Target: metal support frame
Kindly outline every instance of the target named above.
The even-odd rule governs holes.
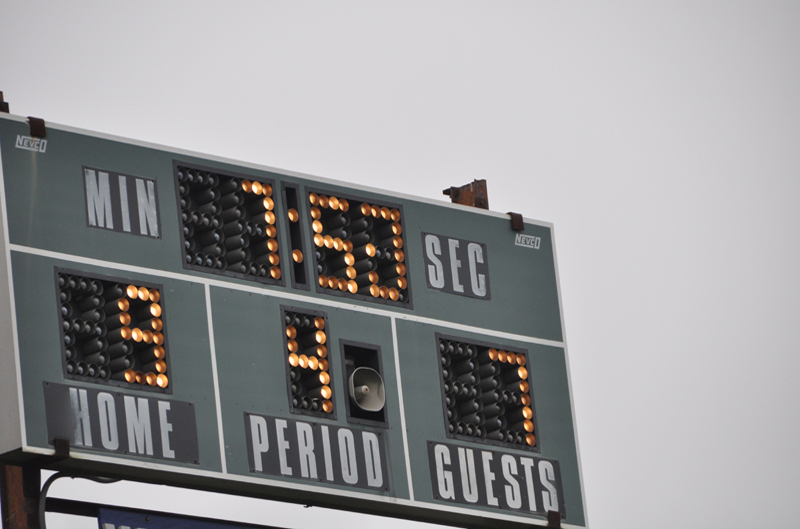
[[[12,465],[0,465],[0,504],[2,508],[2,529],[39,529],[39,522],[38,511],[41,480],[39,467],[31,465],[22,466]]]
[[[65,477],[87,479],[101,483],[108,483],[120,481],[116,479],[58,473],[51,476],[42,487],[41,480],[41,468],[35,464],[20,465],[0,464],[0,507],[2,511],[2,529],[45,529],[44,512],[52,512],[80,516],[97,518],[101,508],[137,512],[146,512],[111,505],[56,498],[46,498],[47,492],[51,484],[58,478]],[[206,522],[227,523],[243,529],[282,529],[277,527],[250,524],[190,516],[186,516],[157,512],[159,516],[178,518],[185,521],[193,520]],[[49,459],[57,461],[69,456],[69,443],[57,438],[55,457]]]
[[[194,521],[201,522],[223,524],[229,524],[239,529],[286,529],[275,526],[260,525],[241,522],[233,522],[224,520],[201,517],[158,512],[143,511],[139,509],[133,509],[117,506],[57,498],[48,498],[46,505],[47,512],[52,512],[78,516],[98,518],[100,509],[111,509],[119,511],[124,511],[136,513],[153,514],[163,517],[179,520],[185,523]]]

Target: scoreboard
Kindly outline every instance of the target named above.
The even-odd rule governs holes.
[[[33,137],[26,119],[2,114],[0,128],[0,455],[7,462],[47,465],[53,468],[467,527],[540,527],[555,519],[567,528],[587,526],[551,224],[526,219],[516,230],[507,215],[47,124],[46,137]],[[70,447],[67,459],[54,459],[56,440]]]

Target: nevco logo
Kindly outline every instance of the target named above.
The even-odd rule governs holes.
[[[541,242],[541,237],[526,235],[519,233],[516,234],[515,245],[522,246],[531,248],[539,250]]]
[[[34,138],[27,136],[17,135],[16,144],[17,148],[23,149],[31,151],[44,153],[46,149],[47,144],[47,140],[39,138]]]

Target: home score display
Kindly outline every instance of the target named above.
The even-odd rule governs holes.
[[[13,463],[44,461],[52,468],[260,497],[459,526],[482,527],[544,526],[556,515],[564,527],[587,527],[585,513],[551,225],[527,220],[515,231],[507,215],[439,202],[48,125],[46,141],[32,138],[25,118],[0,116],[0,249],[0,458]],[[69,442],[69,457],[50,460],[57,439]]]

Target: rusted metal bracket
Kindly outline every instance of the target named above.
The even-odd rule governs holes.
[[[560,529],[561,527],[561,515],[559,511],[554,511],[550,510],[547,514],[548,520],[547,528]]]
[[[53,456],[53,462],[61,461],[70,457],[70,445],[69,440],[60,438],[54,438],[54,444],[55,452]]]
[[[8,113],[10,112],[8,103],[4,101],[3,97],[3,93],[4,92],[0,91],[0,112]]]
[[[513,212],[506,213],[510,216],[512,230],[519,231],[524,230],[523,218],[521,214]]]
[[[42,138],[46,138],[46,131],[45,122],[43,119],[29,116],[28,120],[30,132],[31,137]]]
[[[2,512],[2,529],[39,529],[40,525],[39,505],[41,488],[41,473],[40,469],[42,465],[59,462],[69,457],[70,451],[70,445],[67,439],[57,438],[53,440],[55,452],[53,456],[46,456],[22,465],[0,465],[0,508]]]
[[[475,180],[471,183],[458,187],[451,187],[443,190],[443,194],[450,196],[452,203],[460,204],[489,210],[487,186],[485,178],[480,180]]]

